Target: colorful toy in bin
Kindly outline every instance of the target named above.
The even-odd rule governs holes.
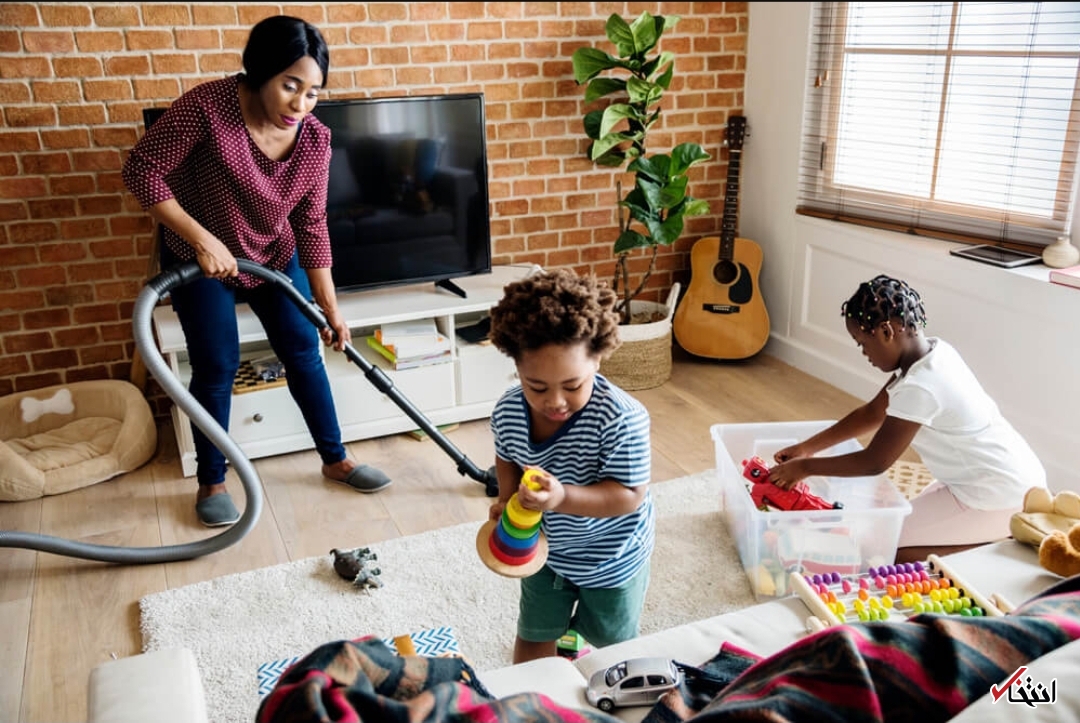
[[[843,509],[843,503],[830,503],[810,492],[806,484],[800,481],[790,489],[782,489],[770,481],[768,467],[760,457],[755,456],[742,462],[744,477],[753,483],[750,489],[751,496],[756,506],[763,511],[774,509],[786,511],[799,510],[816,510]]]
[[[547,561],[547,541],[541,530],[542,512],[523,508],[514,492],[508,501],[499,519],[486,522],[479,530],[476,539],[476,546],[480,558],[489,569],[503,576],[517,578],[529,576],[539,571]],[[529,469],[522,474],[522,483],[536,491],[540,486],[535,477],[541,474],[538,470]]]

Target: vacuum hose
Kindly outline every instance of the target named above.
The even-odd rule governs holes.
[[[151,564],[193,559],[222,550],[238,542],[254,528],[260,516],[263,504],[261,481],[251,462],[227,432],[197,401],[169,368],[157,347],[152,334],[152,313],[161,299],[172,290],[203,277],[202,269],[196,262],[188,262],[164,271],[149,281],[136,299],[133,314],[134,340],[147,368],[165,392],[224,455],[237,473],[246,497],[244,512],[236,523],[217,535],[197,541],[176,545],[152,547],[125,547],[91,544],[42,534],[0,530],[0,547],[28,549],[76,558],[122,564]],[[487,496],[497,496],[498,488],[493,469],[481,470],[458,450],[436,427],[397,390],[387,375],[366,360],[351,345],[346,344],[344,350],[348,358],[359,366],[377,389],[387,395],[458,463],[458,471],[486,485]],[[321,331],[329,326],[321,309],[298,291],[287,275],[245,259],[237,259],[239,270],[275,284],[285,292],[311,322]]]
[[[244,512],[236,523],[217,535],[197,541],[176,545],[152,547],[123,547],[92,544],[34,533],[0,531],[0,546],[29,549],[71,557],[120,564],[145,564],[171,562],[191,559],[219,551],[239,541],[255,527],[261,513],[263,502],[260,478],[250,461],[212,416],[195,399],[166,364],[152,337],[152,314],[155,307],[168,292],[202,277],[203,273],[197,263],[188,263],[165,271],[149,281],[136,299],[133,314],[134,341],[148,369],[167,394],[222,452],[236,471],[244,490],[246,501]],[[292,284],[288,277],[240,259],[240,268],[264,278],[276,273],[292,289]]]

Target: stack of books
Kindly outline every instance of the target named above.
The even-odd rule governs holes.
[[[1049,280],[1058,284],[1080,288],[1080,265],[1076,265],[1068,267],[1051,269],[1049,273]]]
[[[438,332],[434,319],[383,324],[373,335],[366,338],[368,345],[389,361],[395,370],[409,369],[427,365],[448,362],[452,359],[451,343],[449,338]]]

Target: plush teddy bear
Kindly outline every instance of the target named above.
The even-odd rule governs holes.
[[[1075,523],[1067,533],[1056,530],[1052,531],[1044,538],[1039,546],[1039,562],[1043,568],[1053,573],[1066,577],[1080,574],[1080,523]]]

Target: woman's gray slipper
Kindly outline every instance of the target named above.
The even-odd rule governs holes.
[[[362,493],[371,493],[379,491],[391,485],[391,480],[385,473],[364,463],[353,468],[344,480],[332,480]]]
[[[196,501],[196,512],[199,520],[204,526],[211,527],[227,526],[233,524],[239,520],[240,514],[228,493],[221,493]]]

